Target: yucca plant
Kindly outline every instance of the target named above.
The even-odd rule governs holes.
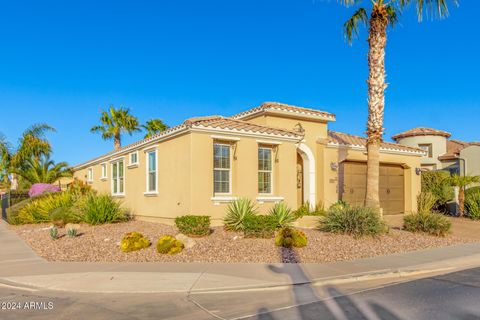
[[[297,218],[292,210],[285,203],[281,202],[276,204],[275,205],[275,206],[270,209],[269,214],[270,216],[274,217],[277,222],[277,227],[281,227],[279,228],[290,226]]]
[[[257,215],[257,210],[250,199],[246,198],[241,198],[232,202],[228,205],[226,215],[224,221],[225,229],[233,231],[240,231],[244,229],[244,222],[246,218],[251,217]]]

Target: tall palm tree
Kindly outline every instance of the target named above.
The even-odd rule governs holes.
[[[18,187],[18,179],[16,171],[29,159],[33,158],[38,160],[41,156],[50,154],[51,150],[51,146],[46,137],[47,132],[55,132],[54,128],[46,124],[34,124],[25,130],[18,142],[18,146],[14,149],[4,136],[0,134],[0,173],[3,179],[2,183],[5,185],[10,185],[11,190],[16,190]]]
[[[59,179],[63,177],[72,177],[73,173],[66,162],[61,162],[56,164],[53,160],[50,159],[49,155],[42,155],[39,160],[33,157],[25,161],[21,167],[15,170],[15,173],[27,181],[32,184],[39,183],[53,183]]]
[[[450,177],[449,181],[452,186],[460,188],[459,189],[458,198],[459,216],[462,217],[464,216],[465,206],[464,208],[465,196],[465,190],[469,185],[480,182],[480,177],[478,176],[462,176],[455,174]]]
[[[380,208],[379,193],[379,152],[384,132],[383,125],[384,121],[385,91],[387,87],[385,69],[385,51],[387,40],[387,27],[394,27],[403,9],[412,4],[416,4],[417,17],[420,22],[424,15],[431,18],[444,18],[448,16],[448,0],[370,0],[366,8],[362,7],[357,9],[350,19],[344,23],[344,33],[350,45],[354,38],[358,37],[360,24],[369,27],[368,43],[369,47],[368,58],[369,74],[368,83],[368,107],[367,138],[367,184],[365,205],[374,208]],[[347,7],[360,4],[363,0],[336,0]],[[454,5],[458,5],[458,0],[450,0]]]
[[[149,138],[154,135],[162,132],[168,129],[170,127],[161,121],[163,120],[157,119],[151,119],[141,126],[146,132],[146,134],[143,139],[145,139]]]
[[[114,148],[117,150],[121,148],[121,137],[122,133],[127,133],[131,135],[133,132],[140,131],[138,118],[130,114],[130,110],[127,108],[120,108],[116,109],[111,105],[108,111],[101,111],[101,115],[100,119],[101,125],[97,125],[91,128],[91,133],[101,133],[104,140],[112,139],[113,137],[114,143]]]

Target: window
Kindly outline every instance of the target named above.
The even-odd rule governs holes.
[[[93,168],[89,168],[87,172],[87,182],[93,182]]]
[[[112,165],[112,194],[115,195],[124,195],[124,164],[123,160],[118,160],[120,161],[113,162]]]
[[[147,193],[156,193],[157,191],[157,152],[156,150],[147,153]]]
[[[272,194],[272,149],[264,147],[259,147],[258,152],[258,192],[262,194]]]
[[[433,156],[432,152],[433,154],[432,148],[432,144],[418,144],[419,148],[427,152],[427,156],[425,156],[431,158]]]
[[[135,152],[130,154],[129,166],[138,165],[138,152]]]
[[[231,166],[230,145],[226,144],[215,143],[214,146],[214,193],[220,193],[227,194],[231,192]]]
[[[104,162],[102,165],[101,163],[101,179],[106,179],[107,177],[107,166]]]

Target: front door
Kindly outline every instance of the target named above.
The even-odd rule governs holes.
[[[298,206],[300,206],[304,204],[304,176],[303,169],[304,171],[303,164],[303,160],[301,156],[297,153],[297,202]]]

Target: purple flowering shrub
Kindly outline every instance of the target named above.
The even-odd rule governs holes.
[[[29,197],[34,197],[40,195],[44,193],[54,193],[59,192],[61,191],[60,187],[55,185],[44,183],[37,183],[32,185],[28,193]]]

